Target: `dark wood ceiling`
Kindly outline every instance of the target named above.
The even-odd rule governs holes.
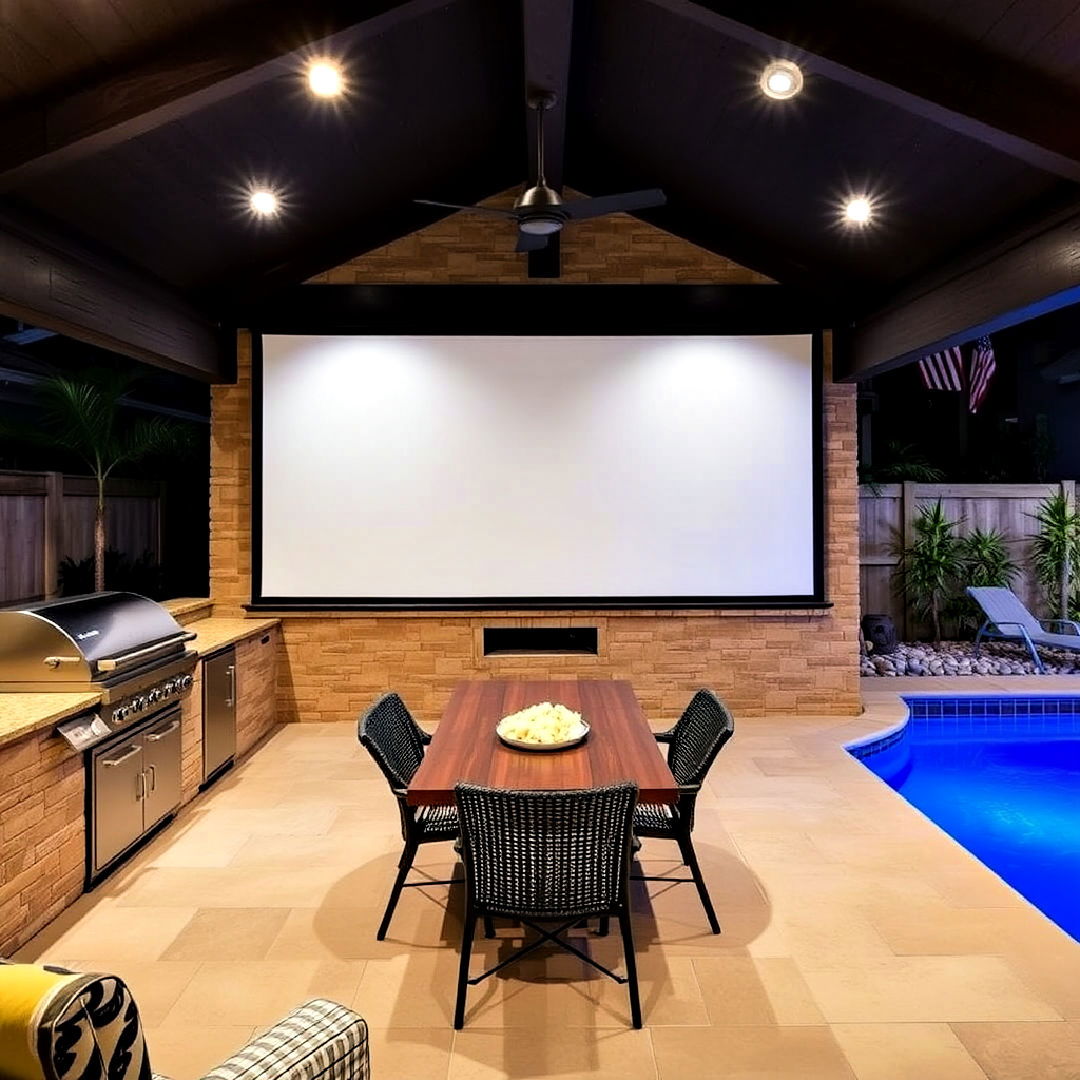
[[[33,222],[149,283],[168,310],[226,321],[237,301],[267,293],[424,225],[436,215],[412,202],[418,196],[468,204],[525,179],[530,167],[525,86],[559,90],[560,103],[549,118],[551,178],[589,194],[661,186],[669,205],[642,216],[693,241],[825,298],[851,318],[880,320],[865,366],[889,362],[960,332],[959,324],[905,335],[889,323],[889,310],[956,274],[953,269],[1069,224],[1080,200],[1080,24],[1079,0],[770,0],[408,0],[261,0],[53,0],[3,0],[0,20],[0,221]],[[345,63],[351,90],[344,104],[315,103],[305,93],[300,72],[305,58],[326,52]],[[807,73],[804,92],[791,102],[768,102],[755,85],[764,62],[778,56],[796,59]],[[254,221],[244,210],[244,192],[253,180],[281,190],[285,211],[272,221]],[[866,192],[876,200],[876,223],[863,231],[841,228],[837,211],[845,195]],[[0,253],[0,302],[18,269]],[[1034,297],[996,298],[1001,310]],[[37,225],[17,229],[27,243]]]

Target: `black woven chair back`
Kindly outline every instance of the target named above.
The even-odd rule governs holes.
[[[633,811],[637,798],[637,785],[626,783],[595,789],[560,791],[524,791],[495,789],[460,783],[455,790],[462,833],[466,873],[471,902],[482,912],[510,916],[559,919],[618,911],[627,901]]]
[[[379,698],[362,716],[359,723],[359,740],[372,756],[394,790],[405,790],[423,759],[423,747],[416,733],[416,725],[399,695],[391,691]]]
[[[711,690],[703,689],[697,691],[675,726],[668,756],[668,764],[677,782],[684,785],[697,785],[702,783],[718,752],[731,737],[734,731],[734,720],[727,708]]]

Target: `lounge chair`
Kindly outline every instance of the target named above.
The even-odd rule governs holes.
[[[979,655],[981,643],[983,639],[1023,641],[1030,652],[1036,668],[1040,673],[1044,673],[1044,666],[1037,650],[1038,645],[1080,652],[1080,623],[1072,620],[1037,620],[1010,589],[1002,587],[969,587],[965,590],[981,607],[986,617],[976,636],[975,653]],[[1067,633],[1051,632],[1048,627],[1070,627]]]

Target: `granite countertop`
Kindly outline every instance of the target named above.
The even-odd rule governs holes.
[[[101,695],[93,692],[65,693],[42,692],[38,693],[0,693],[0,747],[17,740],[28,734],[41,730],[98,703]]]
[[[79,692],[0,693],[0,748],[25,736],[51,727],[64,719],[96,705],[100,700],[100,695],[91,691]],[[277,618],[252,619],[236,617],[208,617],[186,624],[185,627],[198,635],[187,647],[203,655],[238,641],[264,633],[279,623]],[[210,600],[192,599],[164,603],[175,616],[209,606]]]
[[[185,628],[197,634],[196,639],[189,643],[188,647],[204,655],[224,646],[265,632],[278,624],[280,620],[273,618],[253,619],[245,618],[211,617],[186,624]]]

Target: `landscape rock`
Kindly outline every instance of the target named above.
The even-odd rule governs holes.
[[[1022,675],[1039,673],[1025,648],[1009,643],[984,643],[977,657],[973,641],[944,641],[937,645],[923,642],[900,642],[891,654],[860,655],[860,674],[870,677],[894,677],[898,675],[938,676],[943,675]],[[1069,674],[1080,671],[1080,662],[1075,654],[1053,649],[1040,649],[1046,674]]]

